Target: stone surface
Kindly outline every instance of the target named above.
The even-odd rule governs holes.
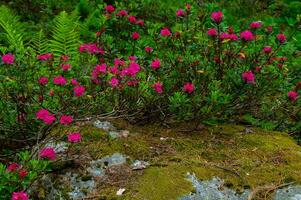
[[[223,188],[222,185],[223,185],[223,181],[221,179],[217,178],[214,177],[213,179],[206,181],[202,181],[198,180],[196,176],[193,174],[188,174],[188,178],[192,183],[196,191],[196,192],[185,196],[180,198],[180,200],[232,200],[247,200],[248,196],[250,192],[247,189],[244,193],[240,194],[239,194],[232,190],[227,188]]]
[[[102,129],[106,131],[114,131],[118,129],[111,123],[107,121],[101,121],[97,120],[94,122],[94,126],[98,128]]]

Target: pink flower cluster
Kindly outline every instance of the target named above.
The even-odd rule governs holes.
[[[45,53],[47,54],[38,55],[37,58],[38,60],[43,61],[49,60],[53,58],[53,54],[49,53]]]
[[[250,25],[251,30],[252,29],[256,29],[261,28],[262,24],[262,22],[258,21],[254,21],[256,22],[251,22]]]
[[[241,33],[240,35],[241,39],[242,39],[246,41],[251,41],[255,39],[255,37],[251,31],[247,30],[246,30],[242,32]]]
[[[66,84],[67,82],[67,80],[61,75],[54,77],[53,82],[55,85],[59,85],[62,86]]]
[[[38,81],[40,85],[46,85],[48,82],[48,78],[46,77],[42,77],[44,76],[40,77]]]
[[[97,44],[93,43],[89,44],[84,44],[80,45],[79,50],[82,53],[86,52],[92,54],[99,54],[104,55],[105,53],[106,52],[102,49],[97,47]]]
[[[172,35],[169,29],[167,28],[163,28],[161,31],[161,36],[166,37],[170,37]]]
[[[255,77],[252,71],[247,71],[242,73],[242,77],[243,81],[249,84],[254,84],[255,82]]]
[[[14,62],[15,58],[13,54],[9,53],[2,56],[2,61],[5,65],[6,64],[12,65]]]
[[[163,93],[163,84],[161,82],[157,82],[153,84],[152,87],[156,92],[160,94]]]
[[[73,121],[73,117],[69,115],[62,115],[60,119],[60,124],[64,125],[68,125],[72,123]]]
[[[298,97],[298,93],[295,91],[289,91],[288,94],[287,94],[291,102],[295,102],[296,101]]]
[[[75,133],[70,133],[68,136],[68,141],[74,143],[76,143],[80,141],[81,139],[81,134],[77,132]]]
[[[40,150],[39,155],[41,158],[46,159],[52,160],[52,161],[56,159],[56,155],[55,150],[51,147],[44,147],[44,148]]]
[[[85,92],[85,87],[83,86],[79,86],[81,85],[77,86],[73,89],[74,93],[75,96],[78,97],[82,96]]]
[[[155,59],[157,60],[152,61],[151,65],[152,69],[154,69],[155,70],[160,68],[161,64],[160,60],[159,59]]]
[[[36,114],[37,119],[42,120],[46,125],[50,125],[51,124],[56,120],[55,115],[51,114],[50,113],[49,111],[45,109],[40,109],[42,110],[39,110]]]
[[[190,94],[194,92],[195,88],[194,84],[189,82],[188,82],[184,84],[183,89],[184,91]]]
[[[12,195],[12,200],[29,200],[27,193],[26,193],[22,191],[23,192],[13,192]]]
[[[211,18],[216,24],[220,24],[222,22],[223,16],[222,12],[220,11],[216,11],[218,12],[214,12],[211,14]]]

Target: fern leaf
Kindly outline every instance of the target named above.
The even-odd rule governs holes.
[[[43,31],[44,30],[41,30],[35,34],[30,43],[30,45],[34,51],[37,55],[43,54],[48,52],[48,41]]]
[[[7,7],[1,5],[0,10],[0,29],[4,37],[4,41],[0,41],[3,43],[9,46],[13,49],[17,51],[21,51],[24,50],[24,29],[23,24],[19,21],[19,17],[13,14]]]
[[[55,19],[52,34],[52,38],[49,42],[49,50],[56,56],[54,57],[59,57],[62,55],[66,55],[71,56],[76,54],[80,43],[80,35],[78,29],[78,18],[74,16],[70,15],[69,15],[65,12],[61,12]]]

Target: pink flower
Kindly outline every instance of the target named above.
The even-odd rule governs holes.
[[[270,46],[266,46],[263,48],[263,52],[267,54],[268,54],[272,52],[272,47]]]
[[[79,50],[81,53],[86,52],[90,53],[91,54],[99,54],[104,55],[105,53],[106,52],[102,49],[97,47],[97,44],[93,43],[91,44],[84,44],[80,45]]]
[[[106,68],[107,68],[106,64],[102,64],[100,65],[96,65],[95,69],[99,72],[102,73],[106,73]]]
[[[128,71],[128,75],[133,76],[131,77],[135,77],[140,70],[140,65],[135,62],[133,62],[129,64]]]
[[[132,35],[132,39],[137,40],[141,37],[140,36],[138,32],[133,32]]]
[[[195,88],[194,84],[189,82],[187,83],[185,83],[183,87],[183,90],[188,93],[190,94],[194,92]]]
[[[252,32],[248,30],[244,30],[246,31],[241,32],[240,37],[246,41],[251,41],[255,39],[255,38]]]
[[[40,109],[36,114],[37,119],[43,120],[46,116],[50,115],[50,112],[48,110],[44,109]]]
[[[15,200],[28,200],[29,199],[27,193],[26,193],[22,191],[23,192],[13,192],[12,194],[12,198],[10,199]]]
[[[23,179],[24,178],[28,175],[28,173],[26,169],[21,169],[19,172],[19,177]]]
[[[230,34],[226,33],[227,32],[222,32],[220,35],[220,39],[223,40],[230,39]]]
[[[73,117],[68,115],[63,115],[62,117],[61,115],[60,122],[62,125],[67,125],[72,123],[73,121]]]
[[[69,56],[65,55],[62,55],[61,57],[61,61],[66,62],[69,60]]]
[[[61,66],[64,71],[66,71],[70,69],[71,69],[71,65],[69,64],[62,64]]]
[[[285,35],[281,33],[282,34],[278,34],[277,37],[277,38],[280,43],[284,43],[286,40],[286,36]]]
[[[128,19],[130,22],[130,23],[134,23],[132,24],[136,23],[137,20],[135,16],[129,16]]]
[[[119,82],[119,81],[116,77],[112,77],[110,81],[109,82],[110,85],[114,88],[118,86]]]
[[[144,26],[144,21],[142,19],[138,19],[140,20],[137,20],[136,24],[142,26]]]
[[[266,30],[268,33],[272,33],[273,29],[273,27],[272,26],[268,26],[266,29]]]
[[[59,76],[54,77],[53,82],[55,85],[61,85],[62,86],[66,84],[67,82],[67,81],[63,76],[59,75]]]
[[[20,168],[20,165],[16,163],[12,163],[7,167],[7,171],[10,172],[12,172]]]
[[[118,16],[127,16],[127,14],[128,14],[126,10],[120,10],[118,14]]]
[[[83,95],[85,91],[85,87],[83,86],[77,86],[73,89],[74,91],[74,93],[76,97],[79,97]]]
[[[76,79],[74,78],[71,79],[71,84],[75,86],[76,85],[78,85],[78,83]]]
[[[242,77],[243,81],[249,84],[254,84],[255,83],[255,79],[254,75],[252,71],[247,71],[242,73]]]
[[[186,4],[186,10],[190,11],[189,10],[191,9],[191,5],[190,4]]]
[[[298,97],[298,93],[294,91],[289,91],[288,94],[287,94],[291,102],[295,102],[296,101]]]
[[[45,158],[50,160],[54,160],[56,159],[56,155],[54,149],[51,147],[43,147],[45,148],[41,149],[39,155],[41,158]]]
[[[147,47],[146,45],[145,50],[147,53],[151,53],[153,50],[153,48],[148,46]]]
[[[207,32],[208,36],[213,37],[217,36],[217,30],[213,28],[209,29]]]
[[[179,9],[179,11],[178,9],[176,13],[177,17],[182,17],[184,14],[184,10],[183,9]]]
[[[46,125],[49,125],[53,123],[56,119],[54,115],[47,115],[42,119]]]
[[[49,60],[53,58],[53,55],[50,53],[45,53],[47,54],[38,55],[37,58],[38,60],[43,61]]]
[[[161,82],[157,82],[153,84],[152,87],[156,92],[160,94],[163,93],[163,86]]]
[[[157,60],[152,61],[151,65],[152,69],[154,69],[155,70],[160,68],[161,64],[160,60],[159,59],[155,59]]]
[[[107,5],[105,8],[105,10],[109,13],[111,13],[115,11],[115,10],[114,6],[110,5]]]
[[[239,39],[237,35],[233,33],[234,34],[230,34],[229,36],[229,40],[230,39],[233,41],[237,41]]]
[[[48,82],[48,78],[46,77],[40,77],[38,81],[40,85],[46,85]]]
[[[112,67],[110,68],[110,72],[115,75],[118,75],[119,74],[119,70],[117,66]]]
[[[68,141],[74,143],[76,143],[80,141],[81,139],[81,134],[79,133],[70,133],[68,136]]]
[[[137,59],[137,57],[135,56],[130,56],[129,55],[128,60],[132,61],[136,61]]]
[[[14,55],[10,53],[3,55],[2,57],[2,61],[5,65],[6,64],[12,65],[14,63],[14,59],[15,59]]]
[[[251,23],[250,24],[250,28],[255,29],[257,29],[261,27],[262,26],[262,22],[258,21],[256,21]]]
[[[211,18],[216,24],[220,24],[223,18],[223,15],[221,11],[216,11],[218,12],[214,12],[211,14]]]
[[[171,36],[171,33],[169,29],[167,28],[163,28],[161,31],[161,36],[165,37],[170,36]]]

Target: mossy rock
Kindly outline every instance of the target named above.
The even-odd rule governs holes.
[[[246,127],[233,125],[227,125],[208,127],[200,131],[187,131],[192,124],[183,124],[175,125],[171,128],[164,128],[159,125],[150,125],[142,127],[130,125],[124,121],[113,121],[114,125],[121,129],[129,130],[132,134],[128,137],[110,141],[105,132],[90,125],[86,125],[75,128],[81,132],[84,139],[79,145],[82,147],[79,153],[83,152],[87,153],[94,159],[100,158],[118,152],[128,156],[131,162],[136,159],[147,161],[152,165],[143,171],[135,171],[128,180],[127,184],[119,187],[125,187],[126,191],[122,197],[115,196],[119,186],[103,185],[98,191],[108,199],[146,199],[155,200],[176,199],[181,196],[190,193],[193,189],[192,184],[185,179],[188,172],[193,173],[201,180],[207,180],[213,177],[219,177],[225,181],[226,185],[231,187],[235,190],[241,191],[246,188],[255,189],[257,187],[294,181],[298,184],[301,184],[301,176],[300,172],[301,164],[301,147],[297,145],[295,141],[285,133],[267,131],[257,128],[247,128],[253,131],[246,131]],[[186,128],[186,131],[181,131]],[[159,138],[166,138],[163,140]]]

